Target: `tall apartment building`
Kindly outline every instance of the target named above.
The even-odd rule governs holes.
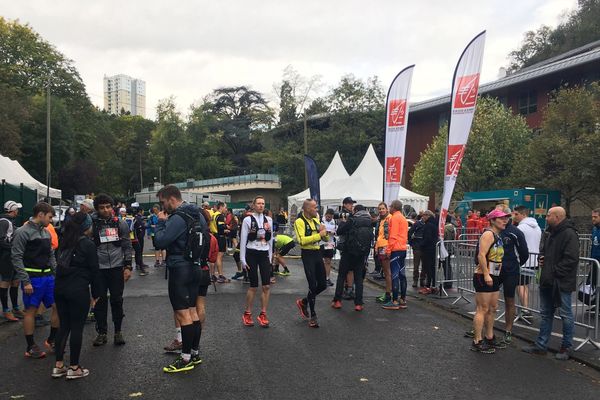
[[[120,114],[122,110],[129,112],[133,115],[137,115],[145,117],[146,103],[146,94],[145,83],[143,80],[135,79],[126,75],[121,74],[109,77],[104,76],[104,109],[112,114]]]

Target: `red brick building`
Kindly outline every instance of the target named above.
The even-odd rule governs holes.
[[[492,82],[480,86],[479,94],[495,97],[512,110],[514,114],[520,114],[524,116],[529,126],[533,129],[540,128],[543,116],[543,112],[547,105],[551,92],[565,85],[579,85],[600,80],[600,40],[562,54],[526,68]],[[447,95],[411,105],[407,136],[406,151],[406,170],[407,176],[411,176],[422,152],[438,133],[439,129],[448,119],[450,111],[450,95]],[[409,180],[406,185],[410,188],[411,184]]]

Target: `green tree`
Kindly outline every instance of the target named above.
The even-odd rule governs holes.
[[[513,184],[513,170],[519,154],[528,144],[531,139],[531,132],[522,116],[515,115],[495,99],[488,97],[481,97],[478,102],[461,169],[456,184],[455,197],[461,197],[464,192],[470,191],[491,190],[505,188]],[[418,193],[441,193],[443,188],[444,168],[448,126],[446,124],[440,128],[439,134],[422,154],[411,177],[412,186]]]
[[[600,39],[600,0],[579,0],[576,8],[567,16],[566,20],[553,29],[547,26],[541,26],[538,30],[526,32],[520,48],[513,51],[509,54],[510,61],[509,70],[515,71],[589,43]]]
[[[564,88],[555,92],[545,112],[541,131],[537,133],[529,145],[522,150],[518,165],[516,181],[524,185],[532,185],[543,188],[560,190],[566,208],[569,212],[573,201],[580,200],[592,206],[590,199],[599,197],[598,178],[600,174],[600,163],[596,150],[600,141],[600,85],[595,83],[585,87]]]

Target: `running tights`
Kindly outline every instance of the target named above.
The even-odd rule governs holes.
[[[67,293],[55,293],[55,301],[60,321],[60,327],[56,337],[56,361],[63,361],[64,351],[67,339],[70,334],[70,365],[79,365],[79,360],[82,343],[83,328],[87,317],[89,307],[90,299],[89,289],[85,289]]]
[[[316,316],[315,305],[316,296],[327,288],[326,273],[322,256],[320,250],[310,250],[302,249],[301,256],[307,281],[308,282],[309,290],[305,300],[309,305],[311,316]]]

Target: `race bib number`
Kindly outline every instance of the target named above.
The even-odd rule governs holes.
[[[106,243],[115,242],[120,240],[118,228],[106,228],[99,231],[100,244],[101,243]]]
[[[334,249],[335,247],[334,243],[332,242],[327,242],[324,246],[324,248],[330,250],[330,249]]]
[[[489,262],[489,271],[490,275],[495,276],[499,276],[500,274],[501,269],[502,265],[501,263],[493,262]]]

